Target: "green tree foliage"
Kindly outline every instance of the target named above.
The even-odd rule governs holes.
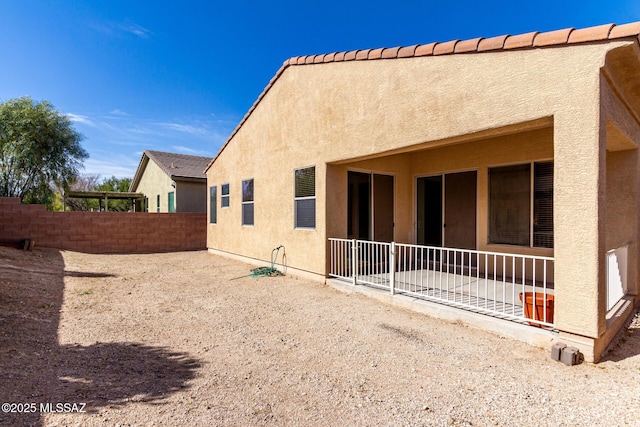
[[[128,192],[131,182],[131,178],[125,178],[119,179],[114,176],[110,178],[106,179],[99,185],[94,188],[95,191],[105,191]],[[132,209],[132,202],[129,200],[109,200],[109,211],[121,211],[125,212]]]
[[[56,111],[52,104],[47,101],[35,102],[28,96],[0,102],[0,197],[19,197],[23,203],[40,203],[50,205],[54,199],[53,186],[65,188],[78,177],[83,160],[87,158],[89,154],[80,146],[83,136],[74,129],[68,117]]]
[[[96,174],[80,174],[74,182],[70,184],[69,189],[73,191],[85,191],[83,192],[93,191],[128,192],[132,178],[118,178],[114,176],[110,178],[101,179],[100,175]],[[72,211],[93,211],[104,210],[101,200],[97,199],[75,198],[67,198],[66,203],[67,208]],[[124,212],[132,210],[132,202],[128,200],[109,199],[108,211],[119,211]],[[60,193],[65,192],[60,189]]]

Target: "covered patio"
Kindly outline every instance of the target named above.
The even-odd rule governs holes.
[[[416,245],[331,238],[329,242],[330,252],[330,276],[350,283],[355,286],[362,285],[383,289],[392,294],[403,294],[509,320],[554,330],[554,290],[553,275],[554,261],[552,257],[534,256]]]

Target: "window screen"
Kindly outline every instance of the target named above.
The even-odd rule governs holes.
[[[315,167],[309,167],[295,170],[294,211],[294,223],[295,228],[315,228],[316,224],[316,210],[315,187]]]
[[[490,186],[489,197],[489,243],[506,244],[529,246],[530,242],[530,187],[531,164],[491,168],[489,172],[489,182]]]
[[[553,162],[541,162],[530,164],[491,168],[489,170],[489,243],[553,248]],[[533,207],[533,215],[530,214]]]

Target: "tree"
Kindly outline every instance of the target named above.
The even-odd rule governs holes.
[[[94,191],[100,182],[100,174],[94,174],[82,173],[71,184],[70,182],[66,190],[77,191]],[[73,211],[84,211],[99,210],[99,201],[95,199],[68,198],[66,201],[66,206]],[[65,188],[58,186],[56,189],[56,193],[60,194],[60,200],[62,200],[62,195],[65,194]]]
[[[131,182],[131,178],[125,178],[119,179],[114,176],[110,178],[106,179],[99,185],[94,188],[95,191],[105,191],[124,192],[128,192]],[[131,210],[132,206],[131,200],[109,200],[109,211],[118,211],[125,212]]]
[[[28,96],[0,102],[0,197],[19,197],[23,203],[35,203],[50,204],[54,198],[53,186],[65,188],[78,177],[82,162],[89,154],[80,146],[83,136],[74,129],[68,117],[56,111],[52,104],[47,101],[35,102]]]

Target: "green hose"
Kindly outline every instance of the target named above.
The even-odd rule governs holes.
[[[279,251],[283,246],[281,245],[272,250],[271,257],[271,267],[259,267],[251,270],[253,273],[249,276],[253,278],[264,277],[269,277],[282,276],[283,274],[275,268],[275,263],[277,259]]]

